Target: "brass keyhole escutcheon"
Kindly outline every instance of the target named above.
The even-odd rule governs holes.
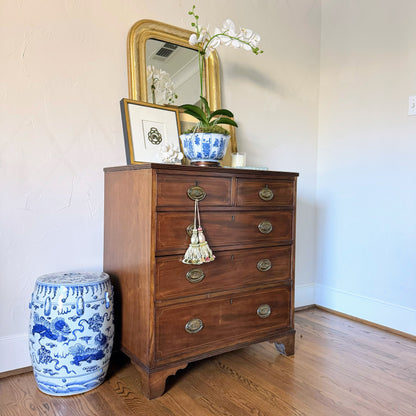
[[[204,189],[201,187],[197,185],[196,185],[189,188],[188,187],[187,194],[190,199],[199,201],[203,200],[206,196],[207,195]]]
[[[265,272],[271,269],[272,265],[271,261],[268,259],[261,259],[257,264],[257,269],[261,272]]]
[[[263,234],[269,234],[272,230],[273,229],[272,224],[268,221],[266,220],[259,223],[258,226],[259,231]]]
[[[204,326],[202,320],[198,318],[194,318],[187,322],[185,326],[185,331],[188,333],[193,334],[197,333],[202,330]]]
[[[203,270],[196,268],[191,270],[186,273],[186,279],[191,283],[198,283],[202,281],[205,277]]]
[[[271,313],[271,309],[270,305],[266,304],[261,304],[257,309],[257,315],[261,318],[263,319],[269,317]]]
[[[273,199],[274,198],[274,194],[272,190],[266,185],[264,188],[259,191],[259,196],[262,200],[267,201],[269,201]]]

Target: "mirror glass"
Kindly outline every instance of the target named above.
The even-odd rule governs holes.
[[[197,104],[199,100],[200,83],[199,79],[198,52],[194,49],[188,48],[172,43],[152,38],[146,41],[147,88],[147,102],[160,105],[168,105]]]

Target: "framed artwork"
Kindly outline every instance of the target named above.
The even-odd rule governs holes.
[[[162,162],[161,157],[161,153],[163,145],[172,144],[180,146],[179,138],[180,130],[178,109],[174,107],[160,106],[148,103],[123,98],[120,102],[126,151],[127,164],[137,164],[147,162]]]
[[[235,131],[235,127],[230,125],[224,125],[226,124],[220,126],[224,128],[230,133],[230,138],[229,142],[224,158],[220,162],[221,166],[227,166],[231,167],[231,154],[237,152],[237,143]],[[183,112],[183,110],[179,110],[180,129],[183,132],[194,127],[198,121],[192,116]],[[189,164],[188,158],[185,158],[185,164]]]

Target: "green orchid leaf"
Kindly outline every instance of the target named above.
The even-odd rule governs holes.
[[[187,110],[196,111],[201,110],[200,107],[192,104],[184,104],[180,106],[180,108],[189,109]]]
[[[203,111],[200,107],[194,105],[188,104],[183,105],[179,106],[184,109],[187,114],[191,115],[205,124],[208,124],[208,120],[205,113]]]
[[[187,110],[185,110],[184,113],[190,115],[198,120],[198,126],[202,128],[206,127],[210,125],[209,122],[202,120],[198,119],[198,115],[197,114]]]
[[[211,114],[211,118],[216,116],[220,115],[228,117],[234,117],[233,113],[231,111],[224,109],[218,109]]]
[[[231,125],[235,127],[238,127],[237,123],[233,120],[228,118],[222,118],[224,117],[216,119],[215,118],[214,122],[210,122],[213,124],[226,124]]]

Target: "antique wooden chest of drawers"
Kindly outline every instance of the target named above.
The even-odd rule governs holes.
[[[159,397],[164,391],[166,378],[190,362],[266,340],[284,345],[287,355],[294,354],[294,261],[296,190],[297,173],[168,165],[154,163],[105,169],[104,271],[110,274],[120,303],[118,320],[122,351],[126,353],[142,374],[142,386],[148,398]],[[190,242],[188,226],[193,224],[195,197],[202,198],[199,203],[201,220],[206,238],[216,257],[213,262],[200,265],[187,265],[181,261]]]

